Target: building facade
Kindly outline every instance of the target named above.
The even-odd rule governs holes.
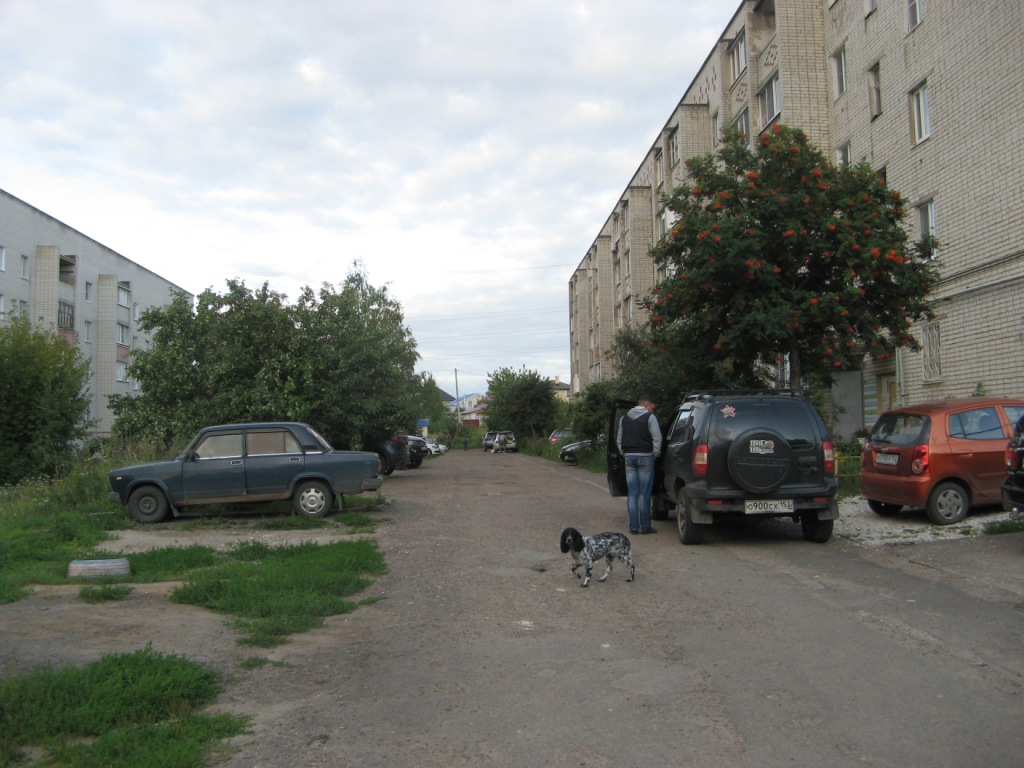
[[[137,325],[142,312],[151,307],[168,305],[176,292],[194,298],[185,290],[0,189],[0,322],[11,313],[27,317],[35,329],[51,329],[79,348],[90,364],[90,418],[96,421],[95,433],[102,436],[110,432],[114,418],[108,407],[109,395],[133,393],[137,385],[126,376],[132,350],[149,342]]]
[[[836,163],[870,162],[913,206],[907,221],[912,241],[931,233],[941,242],[934,259],[941,278],[931,294],[936,319],[913,329],[923,351],[904,350],[888,361],[865,359],[861,370],[845,373],[840,383],[848,433],[872,423],[880,411],[898,404],[985,392],[996,395],[1024,395],[1024,108],[1024,83],[1015,68],[1024,53],[1024,3],[988,0],[744,0],[661,131],[569,281],[572,392],[615,374],[608,351],[617,332],[645,319],[638,303],[661,277],[648,255],[650,248],[673,224],[661,196],[687,181],[686,158],[713,152],[723,128],[743,129],[752,140],[777,122],[802,128],[814,144]]]

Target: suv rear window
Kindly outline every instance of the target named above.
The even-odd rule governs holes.
[[[885,443],[898,446],[906,446],[927,443],[930,429],[930,418],[919,414],[899,413],[889,413],[879,418],[872,431],[869,440],[876,443]]]
[[[808,416],[806,402],[797,400],[791,401],[776,399],[770,400],[719,400],[713,407],[713,427],[715,437],[722,442],[732,440],[750,429],[768,429],[778,432],[790,443],[814,443],[817,439],[815,426]]]

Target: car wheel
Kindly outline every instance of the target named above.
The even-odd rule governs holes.
[[[965,489],[958,483],[948,481],[937,484],[932,491],[926,503],[926,509],[927,515],[931,522],[938,525],[947,525],[959,522],[966,516],[969,506],[969,498]]]
[[[884,517],[892,516],[897,514],[902,509],[902,505],[887,503],[874,500],[868,498],[867,502],[870,509],[877,514]]]
[[[812,512],[800,515],[800,521],[804,539],[807,541],[817,543],[825,543],[831,538],[834,526],[834,520],[819,520],[817,513]]]
[[[409,462],[408,468],[417,468],[421,465],[423,461],[422,456],[413,460]]]
[[[686,499],[681,499],[678,505],[676,514],[678,534],[681,543],[685,545],[700,545],[703,541],[708,524],[699,524],[691,522],[691,516],[689,508],[689,503]]]
[[[385,476],[390,476],[394,471],[394,466],[390,462],[387,455],[384,453],[379,453],[382,470],[382,474]]]
[[[130,516],[136,521],[142,523],[158,523],[166,517],[169,507],[167,499],[163,492],[156,486],[144,486],[134,489],[128,498],[128,508]]]
[[[296,487],[293,497],[293,501],[295,513],[301,516],[312,517],[323,517],[330,511],[334,500],[334,495],[324,483],[317,481],[307,481],[301,483]]]
[[[729,447],[727,458],[727,464],[730,475],[740,488],[752,493],[762,494],[770,492],[781,486],[789,475],[792,464],[792,450],[787,440],[777,431],[760,428],[749,430],[738,436]]]

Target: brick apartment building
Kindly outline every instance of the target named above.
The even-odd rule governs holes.
[[[33,327],[53,329],[71,344],[77,344],[91,366],[89,418],[97,420],[96,434],[109,434],[114,419],[107,406],[109,394],[130,394],[137,385],[129,380],[126,371],[133,349],[148,342],[148,337],[137,328],[141,312],[153,306],[166,306],[175,292],[193,297],[185,290],[0,189],[0,323],[8,313],[28,317]]]
[[[722,128],[741,127],[753,140],[777,122],[803,128],[812,142],[837,163],[867,161],[913,204],[908,220],[912,241],[929,231],[942,243],[935,258],[941,278],[932,293],[935,320],[914,329],[923,351],[904,351],[884,363],[865,359],[861,370],[843,373],[833,394],[847,411],[835,431],[845,436],[872,423],[880,411],[901,403],[970,395],[980,386],[991,395],[1024,395],[1024,83],[1017,68],[1024,57],[1024,3],[998,0],[744,0],[660,132],[569,281],[572,392],[615,374],[608,352],[617,332],[645,319],[638,303],[661,278],[648,254],[651,247],[673,223],[660,196],[687,181],[686,158],[713,152]]]

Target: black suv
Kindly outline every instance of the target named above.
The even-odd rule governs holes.
[[[834,454],[823,422],[807,398],[798,390],[690,392],[662,426],[664,441],[656,472],[651,517],[666,520],[669,508],[675,507],[679,537],[683,544],[700,544],[713,520],[788,516],[800,522],[805,540],[822,543],[830,539],[838,512]],[[609,487],[612,496],[626,496],[624,465],[614,439],[609,441],[608,455]],[[615,403],[609,434],[617,435],[619,419],[633,404],[619,401]]]
[[[1002,502],[1003,508],[1011,513],[1011,518],[1018,519],[1024,516],[1024,416],[1016,423],[1013,437],[1006,447],[1005,458],[1008,471],[1007,476],[1002,486]]]

